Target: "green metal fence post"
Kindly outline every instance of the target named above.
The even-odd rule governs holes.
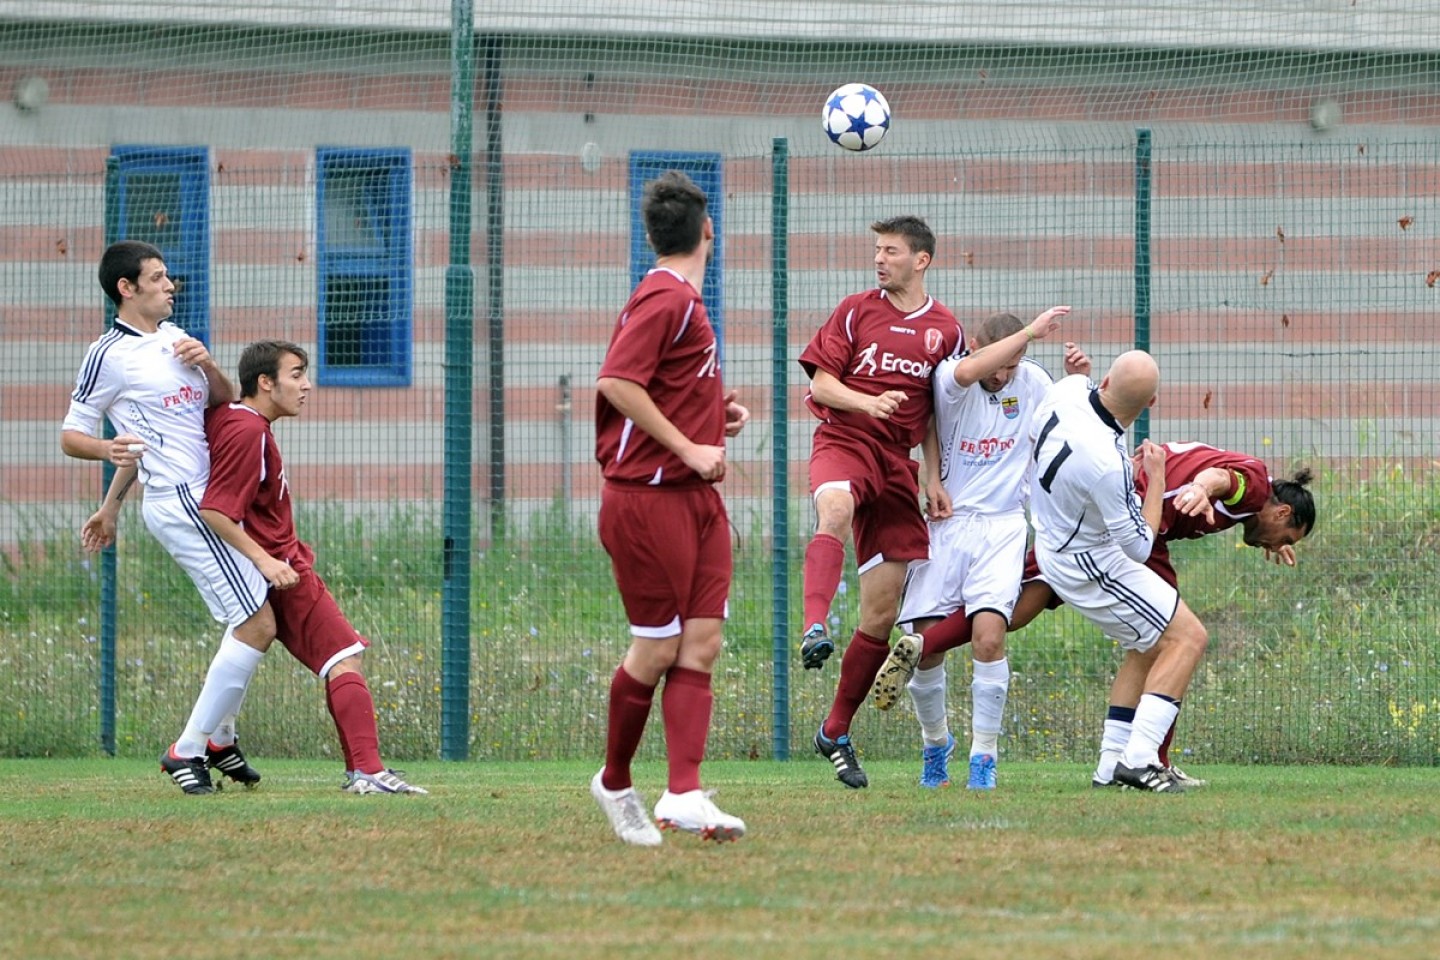
[[[788,140],[775,137],[772,152],[772,426],[772,627],[773,631],[772,750],[776,760],[789,760],[789,650],[788,611],[789,607],[788,438]]]
[[[504,541],[506,532],[506,434],[505,411],[504,272],[503,252],[504,214],[502,96],[501,62],[504,50],[503,36],[485,37],[487,214],[488,362],[489,444],[488,461],[491,514],[491,536],[494,541]]]
[[[451,107],[452,167],[449,228],[450,263],[445,275],[445,315],[444,488],[443,527],[441,754],[444,760],[468,759],[469,712],[472,473],[472,405],[474,322],[474,274],[469,262],[471,253],[471,164],[474,42],[472,0],[452,0],[452,74]]]
[[[116,755],[117,671],[118,646],[117,531],[117,540],[100,553],[100,618],[99,633],[100,657],[99,699],[100,725],[99,737],[102,751],[112,757]],[[112,156],[106,159],[103,204],[105,242],[107,246],[120,238],[119,179],[119,159]],[[115,466],[106,460],[102,468],[101,497],[102,501],[114,476]],[[105,297],[104,301],[102,330],[110,328],[115,315],[114,305]],[[115,435],[113,426],[107,417],[104,423],[104,435],[111,438]]]
[[[1136,349],[1150,351],[1151,317],[1151,198],[1152,194],[1151,131],[1141,127],[1137,132],[1135,159],[1135,252],[1134,279],[1134,336]],[[1136,445],[1149,437],[1149,409],[1141,413],[1134,426],[1134,438]]]

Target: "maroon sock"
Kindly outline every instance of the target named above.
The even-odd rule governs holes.
[[[868,694],[875,679],[889,652],[888,643],[856,630],[842,657],[840,678],[830,713],[822,728],[825,738],[832,739],[848,733],[852,719]]]
[[[336,726],[346,772],[354,770],[353,752],[347,740],[345,729],[337,721]],[[327,709],[334,718],[336,710],[329,681],[326,682],[325,689],[326,703]]]
[[[380,757],[373,699],[362,673],[346,672],[333,677],[327,682],[327,702],[344,750],[348,748],[350,769],[371,774],[385,769]]]
[[[832,602],[837,592],[842,577],[845,554],[844,542],[828,534],[817,533],[806,548],[803,568],[804,588],[804,630],[816,623],[826,624]]]
[[[924,641],[921,653],[922,657],[950,650],[969,642],[971,638],[971,622],[965,609],[961,608],[923,632]]]
[[[610,690],[605,767],[601,785],[610,790],[622,790],[632,786],[631,763],[642,738],[654,696],[655,688],[643,684],[628,673],[622,664],[613,676]]]
[[[1177,720],[1173,721],[1161,743],[1158,750],[1159,761],[1162,767],[1170,767],[1169,749],[1173,742],[1176,726],[1178,722],[1178,713],[1176,719]]]
[[[662,696],[662,708],[668,760],[668,788],[671,793],[681,793],[700,789],[700,766],[704,756],[713,707],[713,697],[710,673],[676,666],[668,671]]]

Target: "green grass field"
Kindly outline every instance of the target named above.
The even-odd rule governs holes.
[[[148,761],[0,760],[0,918],[5,956],[30,958],[619,957],[818,957],[1209,958],[1432,957],[1440,923],[1440,769],[1206,766],[1211,787],[1173,798],[1089,788],[1087,767],[1059,763],[1002,765],[1000,790],[991,795],[914,788],[915,763],[872,762],[872,789],[851,793],[833,781],[827,764],[809,756],[787,764],[737,761],[707,764],[707,782],[724,808],[747,819],[750,834],[724,847],[670,833],[661,849],[632,849],[617,842],[586,791],[592,763],[414,763],[406,773],[434,791],[430,797],[352,797],[341,793],[335,764],[269,760],[260,789],[185,798]],[[653,800],[664,783],[661,764],[637,767],[637,785]]]

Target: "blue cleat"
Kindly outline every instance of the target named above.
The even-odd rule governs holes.
[[[996,786],[996,760],[991,754],[978,754],[970,758],[967,789],[974,790],[994,790]]]
[[[923,788],[932,789],[949,786],[948,763],[956,748],[956,741],[953,734],[949,734],[945,745],[925,745],[922,750],[922,773],[918,784]]]

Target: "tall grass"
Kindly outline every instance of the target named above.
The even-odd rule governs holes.
[[[1211,647],[1186,701],[1179,743],[1195,760],[1218,762],[1370,762],[1432,765],[1440,754],[1440,657],[1433,642],[1440,624],[1440,501],[1435,480],[1394,471],[1368,476],[1324,475],[1315,486],[1321,517],[1295,571],[1267,565],[1233,533],[1173,546],[1184,597],[1210,629]],[[628,642],[624,614],[592,525],[556,507],[517,523],[508,542],[484,545],[474,556],[471,604],[470,751],[475,758],[531,759],[599,755],[609,679]],[[374,643],[366,659],[388,757],[431,757],[437,755],[441,688],[440,531],[434,514],[411,506],[361,518],[320,503],[298,517],[301,533],[317,547],[320,569],[351,619]],[[94,754],[99,726],[98,566],[76,550],[74,531],[55,518],[36,515],[27,536],[0,563],[0,756]],[[121,755],[146,756],[175,738],[219,635],[188,582],[128,511],[118,553],[117,731]],[[1072,612],[1060,610],[1011,637],[1012,688],[1002,748],[1014,759],[1086,759],[1094,751],[1118,652]],[[769,757],[772,741],[772,573],[767,529],[737,530],[736,573],[724,656],[718,665],[712,757]],[[242,722],[246,745],[271,756],[334,756],[336,748],[319,683],[276,647],[253,684]],[[789,668],[790,742],[801,752],[828,707],[839,668],[834,662],[820,672]],[[915,722],[903,706],[887,715],[862,710],[854,732],[867,756],[904,758],[917,752]],[[968,665],[963,651],[950,662],[952,721],[958,731],[968,725]],[[841,638],[855,627],[857,591],[852,567],[832,612]],[[804,533],[791,542],[789,623],[798,623]],[[642,748],[645,758],[662,755],[658,734]]]

